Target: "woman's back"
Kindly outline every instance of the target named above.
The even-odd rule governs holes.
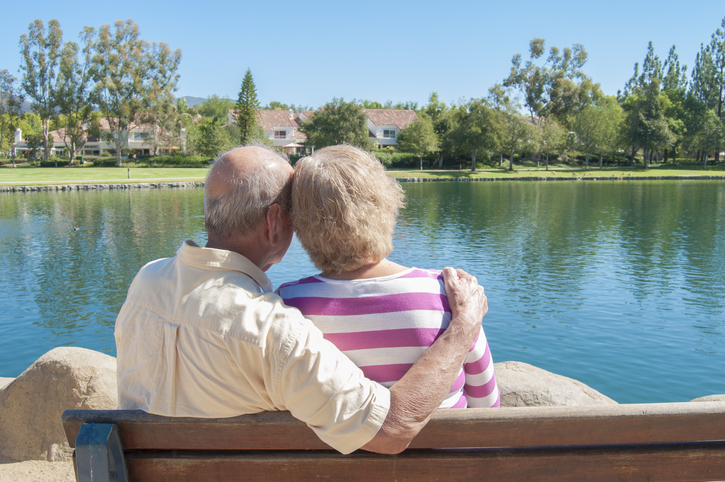
[[[410,268],[392,275],[365,279],[340,280],[314,276],[280,286],[278,292],[288,305],[297,308],[323,332],[324,336],[348,356],[369,378],[389,387],[399,380],[413,364],[448,326],[451,316],[439,271]],[[481,328],[478,339],[472,348],[451,391],[441,404],[441,408],[484,407],[499,406],[499,392],[485,335]]]

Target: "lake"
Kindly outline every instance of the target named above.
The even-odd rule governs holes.
[[[408,204],[401,214],[390,259],[404,265],[426,268],[459,267],[477,276],[489,297],[489,311],[483,322],[495,362],[518,360],[579,380],[621,403],[686,401],[725,390],[725,181],[440,182],[434,183],[404,183]],[[204,244],[202,189],[154,189],[150,190],[26,193],[0,193],[0,377],[15,377],[47,351],[57,346],[81,346],[114,355],[113,324],[134,274],[147,261],[172,255],[185,238]],[[284,261],[267,272],[275,284],[317,273],[295,240]]]

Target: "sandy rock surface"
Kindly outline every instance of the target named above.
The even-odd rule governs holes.
[[[551,406],[565,406],[617,404],[617,402],[584,384],[576,380],[549,372],[526,363],[513,361],[508,361],[494,364],[498,386],[501,392],[501,407]]]
[[[24,461],[20,462],[0,456],[0,482],[75,482],[75,477],[73,471],[73,465],[71,461],[59,462],[54,462],[35,460]]]
[[[95,351],[72,347],[61,347],[52,350],[45,354],[13,381],[0,390],[0,455],[19,461],[35,460],[62,461],[70,459],[71,450],[66,440],[61,421],[61,414],[67,409],[113,409],[117,407],[116,368],[115,358]]]
[[[693,402],[706,402],[721,401],[725,401],[725,394],[715,394],[713,395],[712,395],[701,397],[691,400]]]

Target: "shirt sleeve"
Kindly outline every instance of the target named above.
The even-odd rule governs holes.
[[[320,330],[295,310],[299,319],[290,323],[295,329],[283,351],[287,353],[280,360],[278,372],[275,378],[279,383],[277,390],[285,407],[296,418],[306,423],[326,443],[343,454],[350,453],[366,444],[377,434],[389,411],[391,397],[388,389],[366,378],[361,370],[331,343],[324,339]]]
[[[468,407],[500,407],[500,394],[494,371],[494,365],[486,338],[482,326],[479,334],[464,363],[465,381],[465,391],[467,399]]]

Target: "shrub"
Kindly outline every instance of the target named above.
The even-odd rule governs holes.
[[[142,164],[153,167],[204,167],[209,161],[213,160],[206,156],[195,156],[173,155],[164,155],[158,156],[146,157],[139,159],[139,164]]]
[[[62,167],[68,164],[68,159],[58,156],[51,156],[47,161],[43,160],[40,160],[32,164],[41,167],[57,167],[55,166]]]
[[[400,152],[391,152],[387,150],[378,150],[373,153],[385,167],[400,168],[414,168],[419,166],[419,158],[413,154]]]
[[[117,167],[117,165],[115,157],[108,157],[102,155],[102,156],[92,161],[92,167]]]

